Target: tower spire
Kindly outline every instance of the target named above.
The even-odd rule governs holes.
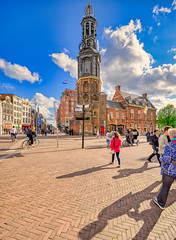
[[[84,11],[86,16],[93,16],[94,12],[93,6],[90,4],[90,0],[88,0],[88,5],[86,6]]]

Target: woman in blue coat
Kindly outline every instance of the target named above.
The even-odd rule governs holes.
[[[176,128],[171,128],[173,129],[169,129],[168,133],[171,140],[165,147],[164,153],[162,157],[160,158],[161,162],[161,166],[162,182],[162,186],[159,194],[158,197],[154,197],[153,200],[157,206],[161,208],[162,209],[164,209],[166,203],[170,188],[172,184],[176,178]]]

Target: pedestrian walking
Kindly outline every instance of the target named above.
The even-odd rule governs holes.
[[[107,147],[110,147],[110,144],[112,136],[110,132],[108,130],[106,134],[106,139]]]
[[[97,138],[102,138],[100,130],[98,128],[97,133]]]
[[[171,140],[172,141],[167,144],[166,144],[163,156],[160,158],[161,162],[161,166],[162,182],[162,186],[160,192],[157,197],[154,197],[153,200],[157,206],[164,210],[165,206],[169,192],[171,186],[174,181],[175,179],[176,181],[176,128],[170,128],[168,131],[169,136]]]
[[[147,160],[150,162],[152,162],[151,160],[156,154],[157,158],[157,159],[161,167],[160,156],[159,152],[158,154],[159,149],[159,145],[158,141],[159,137],[159,130],[155,130],[153,135],[151,136],[150,137],[150,142],[152,146],[153,150],[153,153],[149,156]]]
[[[9,133],[10,131],[11,137],[12,139],[13,137],[15,142],[17,131],[16,133],[16,128],[14,126],[10,129]]]
[[[147,142],[149,142],[150,134],[150,132],[148,130],[146,134]]]
[[[112,164],[114,163],[114,159],[115,155],[115,153],[118,161],[118,166],[120,169],[120,156],[119,158],[120,150],[121,142],[120,138],[120,134],[116,132],[115,131],[114,136],[111,141],[110,147],[112,152],[112,161],[109,163]]]
[[[170,126],[166,126],[164,129],[164,131],[163,136],[162,134],[159,138],[159,154],[162,156],[164,153],[165,146],[168,144],[169,140],[168,141],[169,136],[168,131],[171,127]]]

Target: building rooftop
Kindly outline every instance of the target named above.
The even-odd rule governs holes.
[[[121,92],[120,90],[120,92],[122,96],[125,100],[127,103],[127,104],[139,106],[145,106],[147,105],[148,107],[155,108],[153,104],[148,100],[149,99],[142,96],[139,96],[132,94],[124,92]]]
[[[119,102],[110,100],[107,100],[107,108],[109,108],[121,110],[126,110],[123,105]]]

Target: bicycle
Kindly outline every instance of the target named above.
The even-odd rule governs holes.
[[[130,146],[131,144],[129,139],[127,135],[126,138],[122,143],[123,146],[126,147]],[[133,144],[136,144],[138,147],[139,141],[138,139],[137,139],[133,139]]]
[[[23,149],[27,149],[27,148],[31,147],[31,141],[29,138],[27,139],[22,143],[22,147]],[[36,137],[33,139],[33,144],[34,146],[38,146],[40,142]]]

